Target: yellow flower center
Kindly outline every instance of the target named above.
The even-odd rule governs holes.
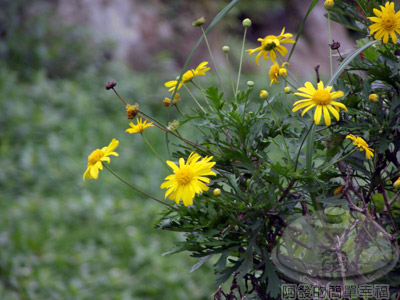
[[[175,178],[179,185],[187,185],[193,178],[193,173],[190,169],[190,168],[185,167],[183,168],[182,168],[176,173]]]
[[[383,19],[383,26],[387,28],[385,29],[392,29],[394,25],[394,21],[392,17],[389,16]]]
[[[331,103],[332,99],[330,92],[329,92],[325,90],[318,90],[314,93],[313,97],[313,101],[318,105],[327,105]]]
[[[89,163],[90,164],[92,165],[99,161],[104,155],[104,152],[102,150],[98,149],[97,149],[91,153],[88,159]]]

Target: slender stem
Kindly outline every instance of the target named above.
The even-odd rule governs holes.
[[[240,60],[239,67],[237,82],[235,94],[235,99],[238,92],[240,80],[242,66],[243,60],[244,49],[246,36],[247,32],[247,27],[245,27],[243,38],[242,45]]]
[[[304,143],[306,140],[312,129],[315,124],[316,123],[312,122],[310,127],[308,131],[304,137],[304,138],[301,142],[299,149],[296,156],[295,165],[295,172],[297,169],[297,167],[300,153]]]
[[[202,106],[200,104],[195,97],[191,92],[189,88],[185,85],[183,85],[188,92],[194,100],[198,107],[202,110],[205,115],[206,113],[206,112]]]
[[[329,54],[330,68],[331,78],[333,75],[333,71],[332,54],[332,50],[330,46],[331,42],[332,44],[331,33],[331,18],[329,10],[328,12],[328,32],[329,44],[328,42],[329,48]]]
[[[179,114],[183,117],[184,116],[180,109],[179,108],[177,103],[175,106],[175,108]]]
[[[367,15],[363,7],[358,0],[356,0],[356,1],[358,5],[362,11],[364,15],[364,16],[368,16]]]
[[[392,223],[393,228],[395,233],[399,232],[395,222],[393,218],[392,212],[390,207],[386,192],[383,186],[381,186],[381,188],[383,196],[386,209],[387,210]]]
[[[294,85],[288,80],[286,79],[288,78],[284,77],[285,84],[286,82],[288,84],[296,90],[297,90],[297,87]]]
[[[148,194],[142,191],[131,184],[124,179],[120,176],[118,174],[105,164],[102,165],[112,174],[118,179],[125,184],[137,192],[147,197],[168,207],[173,210],[178,211],[178,209]]]
[[[163,164],[169,171],[170,169],[169,167],[166,163],[160,156],[156,151],[151,145],[145,137],[142,131],[141,134],[141,135],[143,139],[147,145],[150,149]]]
[[[197,79],[197,77],[194,77],[193,80],[190,81],[194,86],[200,90],[208,106],[210,107],[210,106],[207,96],[206,97],[206,92],[202,87],[200,83]]]
[[[271,105],[267,99],[267,103],[272,114],[274,119],[278,126],[282,137],[283,139],[284,145],[286,152],[288,158],[292,166],[292,162],[290,157],[290,153],[284,136],[282,128],[273,110]]]
[[[317,170],[321,170],[329,167],[345,159],[351,155],[356,151],[358,150],[358,148],[354,148],[353,150],[343,157],[333,162],[326,165],[321,166],[315,169]]]
[[[164,131],[168,134],[168,133],[182,140],[184,143],[193,145],[199,148],[202,148],[208,151],[212,152],[216,154],[221,154],[217,152],[208,148],[186,139],[180,136],[169,130],[159,122],[153,118],[144,113],[145,112],[139,111],[138,115],[147,121],[153,123],[153,125]],[[127,102],[119,95],[117,91],[113,88],[114,91],[120,100],[127,106]]]
[[[224,53],[226,54],[226,58],[228,66],[229,73],[232,86],[233,94],[237,105],[238,105],[237,100],[236,90],[235,90],[233,78],[232,69],[230,62],[228,53]]]
[[[297,86],[300,86],[299,82],[296,79],[291,73],[289,69],[286,69],[289,77],[294,81]],[[277,56],[278,59],[281,65],[283,64],[283,62],[281,58],[282,57]],[[296,87],[288,82],[291,85],[296,89],[297,89]]]
[[[222,82],[218,72],[218,69],[216,64],[210,47],[208,41],[207,37],[204,30],[202,26],[199,27],[201,28],[204,38],[204,39],[206,43],[210,56],[213,63],[218,80],[224,95],[225,98],[226,96]],[[227,102],[226,98],[225,99]]]
[[[116,88],[112,88],[114,92],[121,101],[126,105],[127,105],[127,103],[119,94],[115,89]]]

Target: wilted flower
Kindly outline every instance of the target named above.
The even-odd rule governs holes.
[[[368,145],[365,141],[365,140],[360,137],[357,137],[351,134],[350,134],[345,137],[348,139],[354,140],[353,141],[353,145],[358,146],[360,151],[365,151],[366,153],[366,158],[368,159],[374,156],[373,151],[374,151],[371,147],[370,149]]]

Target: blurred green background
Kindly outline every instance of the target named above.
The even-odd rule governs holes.
[[[149,1],[172,28],[176,38],[182,35],[191,36],[191,40],[174,44],[174,39],[158,50],[149,54],[146,47],[142,49],[144,64],[135,69],[136,60],[123,60],[115,54],[119,45],[111,37],[115,33],[101,34],[82,24],[63,23],[53,9],[63,1],[45,1],[3,0],[0,12],[0,262],[0,300],[84,299],[109,300],[150,299],[165,300],[188,299],[209,299],[216,288],[211,262],[189,274],[189,269],[198,261],[185,253],[162,256],[184,237],[177,234],[153,229],[153,225],[162,209],[161,205],[144,198],[125,186],[104,169],[100,174],[99,180],[81,181],[86,168],[88,155],[95,149],[105,146],[115,137],[121,144],[116,150],[120,156],[111,158],[111,167],[133,184],[161,199],[164,193],[158,188],[166,174],[160,163],[150,152],[139,135],[130,135],[124,132],[129,122],[125,116],[125,108],[115,95],[104,88],[108,81],[116,79],[118,92],[131,104],[139,102],[142,110],[163,122],[170,120],[174,117],[161,103],[168,94],[164,82],[178,75],[187,54],[200,35],[192,35],[191,21],[204,12],[209,20],[230,1]],[[226,19],[210,38],[217,42],[223,35],[232,47],[232,59],[237,65],[242,31],[241,21],[244,16],[251,17],[260,25],[264,18],[279,19],[289,1],[244,1]],[[153,127],[145,131],[147,137],[163,157],[168,158],[165,146],[165,135]],[[204,49],[199,49],[192,65],[208,58]],[[251,38],[254,42],[263,28],[255,26]],[[261,81],[269,83],[266,68]],[[71,2],[77,5],[84,1],[76,0]],[[186,7],[192,7],[193,11],[186,11]],[[272,8],[277,13],[272,17]],[[104,5],[113,1],[104,1]]]

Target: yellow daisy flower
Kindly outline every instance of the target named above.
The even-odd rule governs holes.
[[[272,87],[272,84],[277,84],[279,83],[277,79],[280,76],[287,76],[287,71],[284,66],[289,64],[286,62],[279,66],[279,64],[275,62],[270,68],[269,72],[270,80],[271,80],[270,84]]]
[[[374,156],[373,151],[374,151],[371,147],[370,149],[368,145],[365,141],[365,140],[360,137],[357,137],[351,134],[350,134],[345,137],[348,139],[354,140],[353,141],[353,145],[358,146],[360,151],[365,151],[366,153],[366,158],[368,159]]]
[[[179,168],[173,161],[167,161],[167,163],[172,169],[174,173],[165,178],[166,181],[159,187],[162,189],[168,188],[165,194],[166,199],[168,195],[170,200],[175,200],[176,204],[179,204],[181,200],[185,206],[192,205],[194,196],[208,190],[210,188],[203,183],[209,183],[210,179],[204,176],[211,175],[216,175],[211,169],[215,164],[215,162],[209,162],[213,157],[200,158],[202,157],[193,151],[188,158],[186,164],[183,158],[179,158]]]
[[[275,62],[277,55],[275,51],[278,51],[283,58],[287,53],[287,49],[280,44],[287,43],[295,43],[296,40],[290,39],[293,35],[289,33],[284,33],[285,28],[283,28],[281,33],[279,36],[269,35],[264,38],[259,38],[258,41],[261,42],[261,46],[254,49],[250,49],[246,50],[250,57],[254,53],[260,51],[256,57],[256,64],[259,65],[258,60],[262,56],[264,60],[269,60],[268,54],[270,54],[271,62]]]
[[[108,156],[112,155],[116,156],[120,156],[117,154],[119,153],[113,152],[117,147],[119,143],[119,141],[115,139],[113,139],[107,147],[103,147],[102,149],[97,149],[95,150],[89,155],[87,168],[84,174],[83,175],[83,181],[85,181],[85,178],[90,179],[98,179],[99,169],[102,170],[103,168],[102,162],[106,161],[104,162],[110,163],[110,159]]]
[[[376,17],[368,17],[374,24],[370,25],[369,28],[371,34],[375,33],[374,37],[377,41],[383,37],[383,43],[385,44],[389,42],[389,35],[395,45],[397,42],[397,38],[396,33],[400,34],[400,11],[395,12],[394,7],[394,2],[386,2],[385,7],[380,6],[381,10],[375,9],[374,7],[373,11]]]
[[[190,81],[195,77],[205,75],[208,70],[210,70],[210,67],[207,67],[208,62],[201,62],[196,69],[192,69],[188,71],[183,74],[182,79],[178,86],[178,90],[181,88],[182,84],[186,83]],[[172,80],[174,81],[169,81],[165,83],[165,87],[168,87],[170,92],[174,91],[175,88],[178,82],[177,80]]]
[[[332,100],[343,96],[345,94],[341,91],[331,92],[332,86],[327,86],[325,89],[322,80],[317,85],[318,89],[316,90],[310,82],[306,82],[304,87],[297,89],[302,93],[293,93],[295,95],[307,98],[295,102],[292,111],[295,112],[300,109],[306,107],[303,111],[301,115],[302,116],[309,110],[314,107],[316,107],[314,117],[314,122],[318,125],[321,119],[323,113],[325,124],[330,127],[331,121],[330,112],[338,122],[340,117],[339,115],[340,107],[347,111],[346,105]]]
[[[131,122],[128,124],[132,127],[125,130],[125,131],[131,134],[135,133],[139,133],[143,132],[146,128],[155,126],[151,123],[147,123],[146,120],[143,122],[142,118],[138,118],[140,119],[135,119],[137,120],[137,124],[136,125],[132,122]]]

